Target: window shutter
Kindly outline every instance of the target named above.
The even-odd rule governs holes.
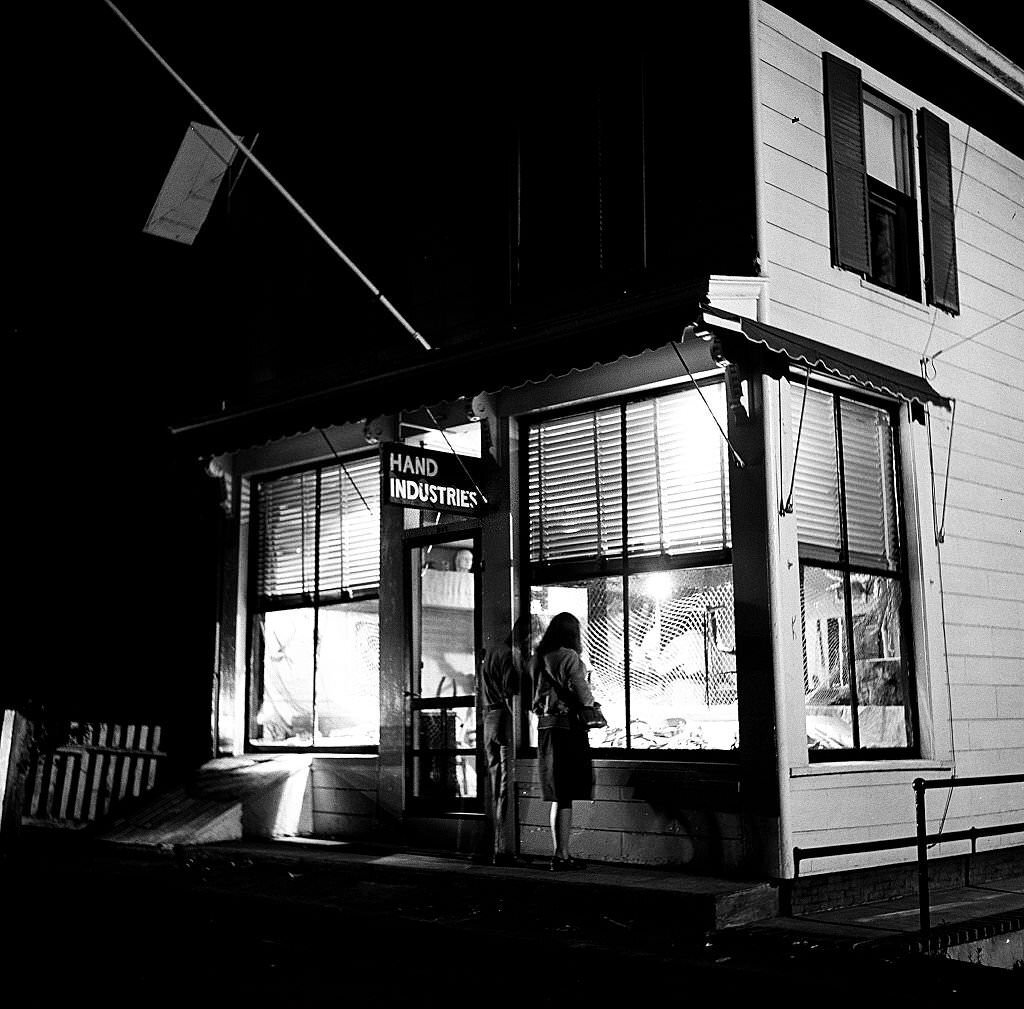
[[[529,437],[530,555],[533,562],[547,562],[622,553],[621,510],[621,421],[619,408],[615,407],[545,422],[531,428]]]
[[[794,501],[801,552],[837,560],[841,549],[841,537],[837,446],[832,394],[811,388],[807,389],[802,425],[800,419],[803,391],[794,385],[791,395],[791,406],[794,440],[800,431],[794,486]]]
[[[926,109],[921,108],[918,113],[922,200],[922,213],[925,249],[927,302],[953,314],[959,314],[958,280],[949,132],[948,125]]]
[[[899,548],[894,473],[893,440],[890,417],[885,411],[864,404],[843,399],[840,406],[843,455],[843,467],[849,559],[851,563],[895,570],[899,562]]]
[[[867,275],[871,274],[871,260],[868,218],[868,195],[860,70],[826,52],[823,57],[824,75],[826,139],[832,256],[833,264]]]
[[[312,595],[315,589],[316,567],[315,546],[316,472],[308,472],[262,482],[259,491],[259,509],[260,519],[258,533],[259,564],[257,575],[257,591],[262,600]]]

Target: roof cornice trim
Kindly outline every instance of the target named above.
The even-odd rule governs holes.
[[[1024,70],[1007,57],[936,4],[925,0],[868,0],[868,2],[984,78],[1019,103],[1024,105]]]

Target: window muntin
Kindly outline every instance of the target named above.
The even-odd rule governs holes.
[[[379,579],[380,527],[380,481],[377,455],[266,478],[256,483],[256,505],[250,743],[261,746],[361,748],[376,746],[379,740],[379,624],[377,594]]]
[[[914,745],[913,695],[906,632],[905,591],[900,532],[898,476],[893,417],[887,409],[812,387],[792,393],[794,433],[799,429],[794,497],[799,539],[804,659],[804,675],[808,746],[816,758],[855,751],[867,755],[907,754]]]
[[[545,621],[566,609],[581,619],[585,663],[610,725],[591,736],[591,745],[621,751],[729,750],[738,746],[735,674],[734,618],[728,492],[728,459],[718,427],[696,388],[676,393],[609,405],[533,423],[527,431],[531,611]],[[725,426],[725,397],[721,382],[702,389],[721,425]]]

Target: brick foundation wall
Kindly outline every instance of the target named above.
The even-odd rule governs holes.
[[[851,871],[819,874],[786,881],[781,888],[783,913],[790,915],[800,915],[917,894],[917,863],[911,862]],[[931,891],[993,881],[1024,873],[1024,845],[1010,848],[932,860],[928,862],[929,887]]]

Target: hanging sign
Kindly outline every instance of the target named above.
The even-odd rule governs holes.
[[[385,503],[431,511],[448,512],[466,515],[480,515],[486,502],[480,487],[482,477],[480,459],[396,443],[386,443],[381,446],[382,499]]]

